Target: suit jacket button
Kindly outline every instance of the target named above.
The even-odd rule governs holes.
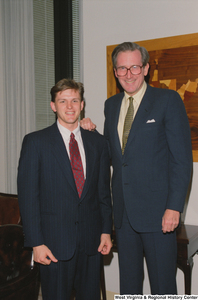
[[[123,167],[129,166],[125,163],[123,163]]]

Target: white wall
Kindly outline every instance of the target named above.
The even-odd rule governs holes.
[[[98,131],[103,132],[103,108],[107,93],[106,74],[106,46],[120,43],[126,41],[138,41],[198,32],[198,20],[197,16],[198,8],[198,0],[81,0],[82,13],[81,32],[83,49],[81,53],[82,57],[83,71],[83,80],[85,87],[85,91],[86,109],[85,114],[90,117],[97,125]],[[198,189],[198,163],[194,163],[194,170],[191,195],[187,209],[185,220],[185,224],[191,224],[198,225],[198,205],[197,201]],[[119,292],[118,279],[118,267],[117,254],[114,253],[110,266],[105,267],[106,283],[106,289],[115,292]],[[198,286],[196,282],[198,275],[198,257],[194,256],[194,261],[192,290],[192,294],[198,294]],[[183,295],[184,291],[183,273],[179,270],[177,275],[178,287],[178,293]],[[147,274],[146,273],[144,284],[144,294],[150,293],[149,287]]]

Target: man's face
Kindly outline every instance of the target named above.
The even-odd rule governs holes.
[[[82,101],[81,100],[79,92],[72,89],[66,89],[68,90],[61,91],[57,93],[55,100],[55,102],[51,102],[51,107],[54,112],[56,112],[57,116],[58,119],[61,125],[72,131],[78,126],[78,119],[85,103]]]
[[[138,75],[134,75],[128,70],[126,75],[122,77],[117,76],[117,72],[114,68],[115,76],[118,78],[119,82],[128,95],[132,96],[136,94],[141,88],[143,84],[144,80],[144,76],[146,76],[148,72],[149,67],[148,63],[146,66],[141,69],[141,73]],[[132,51],[120,52],[117,57],[117,68],[120,67],[125,67],[129,68],[134,65],[137,65],[142,66],[142,63],[141,54],[139,50],[134,50],[136,51]]]

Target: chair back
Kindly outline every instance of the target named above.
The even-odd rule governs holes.
[[[0,193],[0,225],[11,224],[21,224],[21,220],[18,202],[18,198],[17,195],[12,194]]]
[[[32,249],[24,249],[24,239],[22,226],[18,225],[14,225],[4,225],[0,226],[0,279],[1,285],[3,282],[7,282],[20,275],[25,273],[31,269]]]
[[[24,248],[24,238],[22,226],[13,224],[9,224],[0,226],[0,300],[37,300],[38,296],[40,283],[39,278],[39,268],[37,264],[32,267],[32,249]]]

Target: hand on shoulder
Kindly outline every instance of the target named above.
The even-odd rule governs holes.
[[[86,130],[93,131],[96,129],[96,125],[92,122],[90,118],[83,118],[80,122],[80,126],[84,129]]]

